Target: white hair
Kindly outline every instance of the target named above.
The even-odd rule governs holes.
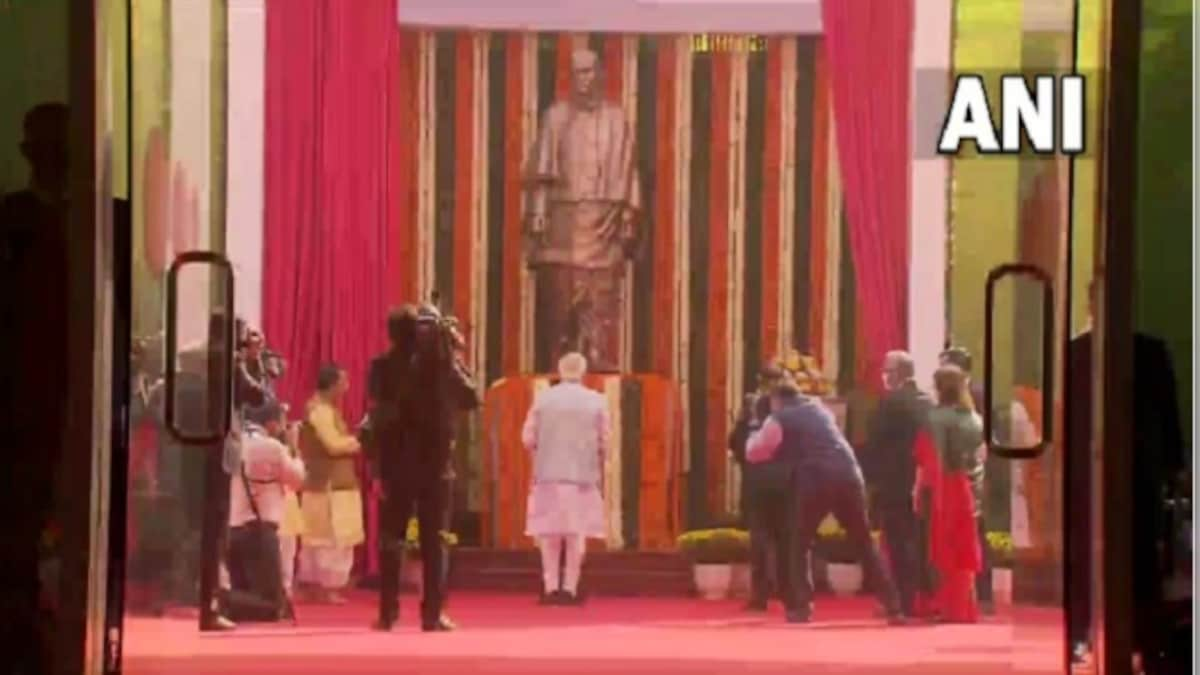
[[[580,381],[586,373],[588,364],[586,358],[580,352],[571,352],[562,356],[558,362],[558,372],[562,380],[569,381]]]

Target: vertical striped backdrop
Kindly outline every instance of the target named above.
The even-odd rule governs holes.
[[[630,265],[627,331],[622,340],[622,362],[628,371],[663,374],[679,384],[684,417],[684,461],[687,523],[695,525],[732,510],[738,499],[725,441],[733,415],[760,362],[793,346],[817,356],[834,378],[855,351],[853,274],[846,261],[827,79],[818,36],[765,38],[756,50],[713,51],[691,36],[402,30],[400,98],[406,102],[404,180],[401,229],[402,296],[417,301],[438,290],[446,308],[462,318],[473,364],[485,386],[504,376],[532,372],[533,285],[522,255],[520,171],[543,110],[568,91],[570,51],[588,46],[602,56],[605,95],[623,106],[635,131],[645,200],[644,243],[641,257]]]

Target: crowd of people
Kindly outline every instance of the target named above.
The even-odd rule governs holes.
[[[161,603],[199,603],[205,630],[231,629],[237,621],[272,621],[295,617],[293,598],[320,603],[344,603],[357,548],[364,542],[363,501],[366,489],[381,500],[380,542],[381,592],[376,628],[389,630],[398,619],[399,571],[409,519],[418,518],[424,573],[421,625],[432,632],[454,628],[444,613],[445,579],[440,533],[446,528],[446,475],[456,414],[478,404],[474,381],[459,355],[461,337],[433,306],[403,308],[388,318],[389,350],[372,360],[367,376],[369,414],[356,429],[343,418],[341,407],[349,375],[334,363],[319,368],[311,396],[295,421],[273,386],[286,366],[258,331],[240,326],[235,388],[237,461],[221,463],[226,480],[223,508],[213,508],[211,492],[193,479],[207,474],[204,455],[172,446],[171,434],[161,433],[153,486],[140,485],[157,514],[174,513],[168,538],[145,534],[144,559],[142,567],[161,581]],[[865,470],[832,413],[819,398],[804,395],[781,367],[765,369],[759,394],[748,397],[729,442],[744,471],[744,509],[752,536],[753,590],[748,609],[765,611],[773,585],[791,622],[809,622],[813,609],[809,556],[819,523],[832,513],[860,558],[887,619],[894,623],[920,618],[973,622],[987,596],[975,582],[984,566],[980,501],[984,447],[979,416],[975,413],[965,352],[946,352],[930,397],[915,383],[912,359],[902,351],[888,354],[882,373],[886,392],[872,421]],[[588,538],[604,537],[603,466],[611,447],[607,400],[581,383],[589,364],[581,353],[568,353],[559,360],[559,381],[535,397],[521,435],[533,457],[526,532],[541,548],[543,564],[543,604],[581,605],[580,575]],[[161,364],[152,364],[153,345],[139,344],[136,409],[162,424]],[[205,361],[180,353],[177,387],[181,409],[204,381],[196,371]],[[203,583],[205,561],[219,561],[220,583]],[[215,518],[222,530],[206,547],[203,528]],[[887,563],[872,535],[872,520],[881,524]],[[371,468],[369,485],[363,485],[357,466],[363,455]]]
[[[867,474],[832,412],[820,398],[805,395],[781,366],[773,365],[763,371],[760,392],[748,397],[729,440],[731,451],[744,469],[743,508],[751,531],[752,595],[747,609],[765,612],[773,584],[791,623],[810,622],[814,610],[810,554],[819,524],[831,514],[841,524],[878,597],[883,615],[893,624],[919,619],[967,622],[978,620],[980,596],[986,604],[991,595],[976,592],[976,578],[983,569],[981,491],[985,451],[981,421],[970,394],[969,357],[963,350],[949,350],[934,377],[933,399],[916,385],[912,357],[898,350],[887,355],[882,376],[887,391],[875,416],[865,456],[870,457]],[[534,457],[525,533],[536,541],[542,553],[543,604],[582,604],[579,582],[587,539],[604,537],[603,465],[611,449],[607,403],[602,395],[580,384],[588,366],[582,353],[568,353],[558,361],[559,383],[539,393],[526,417],[521,440]],[[883,524],[887,565],[872,535],[872,516]],[[767,563],[772,557],[778,562],[772,576]],[[868,485],[874,495],[869,512]]]
[[[917,385],[912,357],[900,350],[887,354],[881,374],[885,392],[872,418],[866,446],[856,453],[828,407],[819,398],[803,395],[784,369],[772,363],[760,375],[760,391],[747,397],[729,440],[730,450],[743,469],[743,509],[751,536],[752,591],[747,610],[766,611],[773,587],[791,622],[809,622],[813,613],[810,551],[820,523],[831,514],[845,530],[848,543],[856,553],[890,623],[924,620],[974,622],[990,604],[990,583],[976,583],[984,569],[981,493],[986,446],[971,390],[969,355],[961,349],[947,350],[934,377],[932,398]],[[880,523],[887,562],[872,535],[872,522]]]
[[[345,369],[332,362],[321,367],[303,411],[293,420],[274,388],[287,363],[267,346],[263,334],[239,322],[234,394],[237,422],[220,453],[182,447],[165,428],[162,367],[152,356],[160,353],[156,339],[141,340],[135,345],[134,428],[158,432],[138,435],[133,458],[133,520],[139,521],[131,568],[132,578],[153,581],[158,612],[172,605],[199,606],[202,630],[231,630],[239,623],[295,619],[295,597],[310,603],[343,604],[358,548],[364,542],[363,495],[368,488],[381,503],[380,542],[381,592],[377,629],[389,630],[398,618],[399,572],[410,517],[418,518],[425,581],[420,623],[429,632],[454,628],[442,610],[446,578],[440,537],[447,524],[447,469],[456,414],[477,404],[474,380],[461,359],[462,340],[452,319],[444,318],[434,305],[400,308],[387,319],[391,347],[372,361],[367,375],[370,412],[356,428],[346,422],[341,408],[350,380]],[[176,408],[185,425],[191,411],[204,409],[206,357],[199,348],[179,352],[176,376]],[[363,458],[370,468],[367,486],[358,472]]]

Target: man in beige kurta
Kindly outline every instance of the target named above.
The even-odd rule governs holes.
[[[526,167],[526,232],[529,244],[527,261],[536,278],[535,366],[547,371],[564,353],[578,351],[587,358],[594,372],[614,372],[620,368],[620,349],[626,299],[621,286],[637,241],[636,225],[641,204],[633,135],[625,111],[602,97],[599,63],[595,52],[580,50],[572,55],[572,90],[569,100],[554,102],[544,114]]]
[[[340,604],[345,601],[339,593],[348,585],[354,557],[354,547],[364,542],[361,494],[356,469],[356,457],[361,451],[360,442],[349,430],[340,411],[340,404],[348,385],[346,372],[333,364],[321,367],[318,375],[317,392],[306,405],[306,415],[300,431],[299,445],[307,473],[301,500],[304,521],[299,580],[310,587],[318,600]]]

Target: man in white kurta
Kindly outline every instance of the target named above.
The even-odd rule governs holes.
[[[558,366],[561,383],[538,394],[523,427],[522,441],[533,456],[532,486],[527,505],[526,535],[535,538],[541,550],[544,587],[543,602],[547,604],[577,604],[580,600],[578,586],[587,538],[603,538],[607,532],[602,492],[602,468],[610,448],[609,415],[605,396],[582,385],[581,380],[587,369],[587,361],[581,354],[574,352],[561,357]],[[560,574],[559,561],[566,557]]]

